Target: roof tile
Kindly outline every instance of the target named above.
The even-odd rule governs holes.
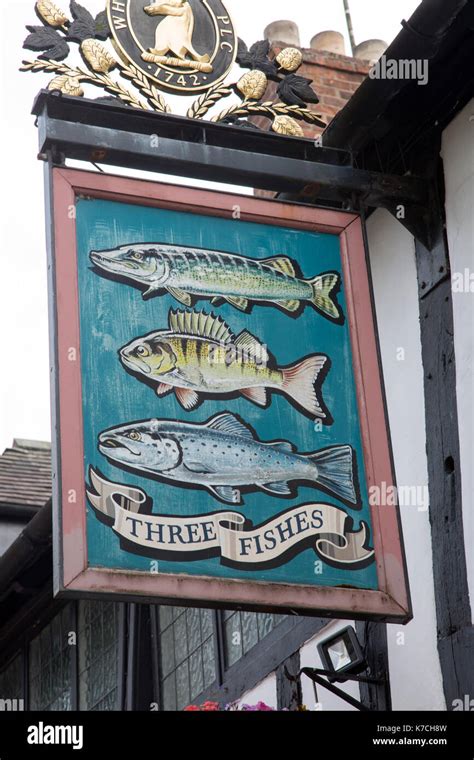
[[[44,442],[23,440],[14,440],[12,447],[6,449],[0,459],[0,505],[42,507],[50,499],[52,490],[51,477],[51,453],[50,444]]]

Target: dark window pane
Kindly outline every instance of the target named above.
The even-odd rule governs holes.
[[[40,640],[38,636],[30,643],[29,652],[29,670],[30,680],[39,674],[41,669],[40,644]]]
[[[51,624],[51,630],[52,646],[53,652],[58,652],[61,648],[61,616],[56,616],[58,617],[54,618]]]
[[[225,621],[224,628],[225,637],[226,659],[227,666],[231,666],[241,658],[243,653],[242,646],[242,640],[241,619],[239,613],[235,613]]]
[[[165,677],[169,675],[175,668],[174,645],[174,631],[173,627],[170,627],[162,634],[160,639],[161,645],[161,660],[162,676]]]
[[[173,609],[174,608],[170,607],[163,606],[159,608],[159,623],[160,631],[162,631],[170,625],[173,619]]]
[[[201,628],[202,636],[203,640],[204,640],[214,635],[214,614],[212,610],[204,609],[200,611],[201,617]]]
[[[189,661],[186,661],[176,669],[176,678],[177,700],[177,709],[181,710],[188,705],[190,700],[189,677]]]
[[[32,678],[30,672],[29,691],[29,696],[30,704],[35,704],[39,703],[40,699],[40,677],[38,676]]]
[[[117,634],[117,623],[112,604],[106,604],[104,610],[102,619],[103,633],[103,645],[104,649],[113,648],[116,646]]]
[[[162,702],[163,710],[170,711],[176,711],[176,695],[175,674],[173,673],[170,677],[166,678],[162,683]]]
[[[225,660],[226,668],[234,665],[242,656],[246,654],[260,641],[264,638],[281,622],[285,619],[285,616],[262,613],[240,612],[224,612],[224,622]]]
[[[19,710],[24,709],[24,703],[21,701],[24,699],[23,690],[23,680],[22,655],[18,655],[13,661],[0,672],[0,699],[7,701],[7,705],[11,699],[12,709]]]
[[[197,649],[201,642],[200,610],[195,608],[191,608],[186,611],[188,640],[189,652],[192,653]]]
[[[215,682],[216,678],[215,648],[214,639],[210,638],[203,644],[203,654],[204,688],[207,688]]]
[[[100,700],[93,709],[93,711],[113,711],[117,709],[116,702],[116,697],[114,692],[110,692]]]
[[[72,685],[71,674],[73,659],[76,655],[75,648],[69,640],[69,636],[74,630],[73,605],[67,605],[31,642],[29,648],[29,684],[30,688],[29,703],[29,709],[34,711],[39,710],[51,711],[56,710],[70,710],[72,701]]]
[[[277,623],[274,619],[280,617],[271,614],[265,613],[258,613],[257,615],[258,627],[259,639],[263,638],[271,632]]]
[[[176,664],[180,664],[187,658],[188,654],[187,633],[186,628],[186,617],[184,612],[175,621],[174,625],[175,647]]]
[[[194,654],[192,654],[189,660],[190,676],[190,692],[191,700],[198,696],[202,692],[204,688],[203,671],[202,650],[198,649]]]
[[[79,709],[106,711],[118,709],[118,679],[119,604],[87,601],[80,601],[79,606],[79,634],[78,638],[79,652]]]
[[[256,613],[246,612],[241,612],[242,628],[242,644],[243,652],[246,653],[257,644],[259,639]]]
[[[189,608],[160,607],[157,612],[160,635],[159,649],[161,710],[181,710],[199,697],[202,692],[216,681],[216,640],[214,630],[214,611]]]

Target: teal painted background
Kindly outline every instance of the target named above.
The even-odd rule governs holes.
[[[309,452],[337,444],[351,444],[356,451],[363,509],[347,509],[357,530],[361,518],[371,526],[356,401],[348,324],[335,325],[308,306],[297,320],[277,309],[254,305],[251,314],[244,314],[229,305],[211,307],[209,301],[199,301],[196,307],[222,315],[235,335],[247,328],[267,345],[281,366],[290,364],[313,352],[327,353],[333,364],[323,386],[323,396],[335,423],[318,431],[311,420],[299,413],[284,397],[274,393],[270,407],[265,410],[240,397],[229,401],[205,400],[195,412],[185,412],[172,394],[159,400],[152,389],[125,372],[118,361],[117,350],[133,338],[168,326],[168,310],[183,307],[167,293],[144,302],[139,289],[103,278],[92,271],[88,252],[141,242],[163,242],[215,249],[261,259],[283,254],[297,260],[305,277],[312,277],[329,270],[341,271],[339,241],[336,236],[297,231],[285,228],[136,206],[107,201],[78,199],[77,222],[84,430],[85,478],[90,464],[111,480],[144,488],[153,499],[155,512],[180,515],[201,514],[227,508],[205,491],[192,491],[132,475],[109,463],[97,450],[97,434],[110,427],[147,418],[168,418],[200,423],[225,409],[238,414],[253,426],[261,440],[287,439],[295,443],[299,451]],[[357,570],[338,569],[324,565],[322,574],[316,574],[318,556],[310,548],[276,569],[254,571],[236,570],[222,566],[218,558],[183,563],[159,560],[159,571],[330,586],[343,584],[366,588],[377,588],[376,564]],[[101,523],[87,504],[87,531],[90,566],[149,571],[150,559],[124,551],[112,529]],[[313,488],[299,487],[296,499],[280,499],[258,491],[244,494],[244,505],[237,508],[256,525],[298,504],[321,501],[345,508],[338,500]],[[343,287],[337,298],[346,317],[347,313]]]

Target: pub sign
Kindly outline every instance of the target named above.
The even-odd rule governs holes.
[[[360,219],[356,215],[279,202],[58,168],[52,171],[53,241],[51,247],[51,306],[54,354],[55,450],[56,592],[97,594],[169,603],[407,621],[410,611],[396,506],[372,505],[372,487],[394,485],[379,366],[370,286]]]

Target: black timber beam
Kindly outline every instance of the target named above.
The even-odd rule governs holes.
[[[266,132],[160,114],[136,111],[130,108],[63,96],[42,90],[36,101],[33,112],[38,116],[40,157],[46,157],[48,152],[72,159],[231,184],[235,184],[279,192],[298,192],[309,186],[315,188],[319,200],[352,209],[355,199],[369,206],[391,208],[400,203],[422,209],[428,203],[428,187],[423,179],[411,176],[391,176],[353,168],[348,152],[319,147],[309,139],[286,138]]]

